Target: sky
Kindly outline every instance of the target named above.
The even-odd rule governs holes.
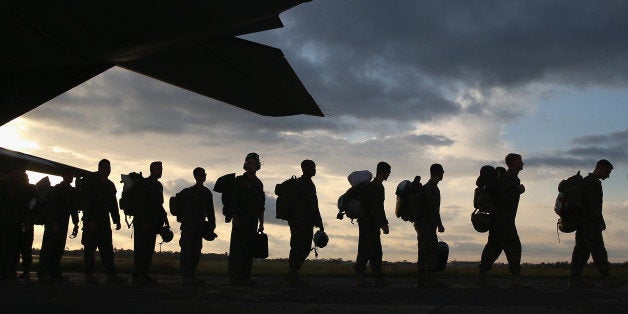
[[[523,248],[522,262],[569,261],[573,247],[574,234],[560,234],[559,242],[553,208],[559,181],[579,171],[590,173],[598,159],[608,158],[616,168],[604,183],[604,215],[608,226],[604,236],[611,262],[628,261],[628,123],[628,21],[622,13],[628,11],[627,1],[446,1],[317,0],[295,7],[281,15],[285,28],[244,36],[245,39],[280,48],[327,117],[302,116],[274,118],[260,116],[119,68],[111,69],[0,128],[0,146],[21,151],[94,171],[100,158],[112,160],[112,180],[121,192],[120,174],[138,170],[147,174],[150,161],[161,160],[164,168],[162,181],[166,198],[193,184],[192,170],[198,166],[206,168],[209,188],[220,175],[242,171],[243,156],[252,151],[261,154],[262,168],[258,173],[266,192],[266,230],[269,236],[271,258],[284,258],[288,255],[289,231],[286,222],[274,219],[274,185],[300,173],[299,163],[306,158],[317,162],[316,183],[321,211],[330,242],[318,258],[356,259],[358,226],[336,218],[336,200],[349,186],[346,176],[354,170],[374,170],[378,161],[386,161],[392,165],[391,177],[384,184],[386,191],[385,207],[392,232],[382,236],[384,261],[417,261],[416,234],[411,224],[394,217],[396,184],[420,174],[426,181],[431,163],[441,163],[445,170],[444,180],[439,184],[442,196],[441,215],[446,231],[438,236],[450,245],[450,260],[477,262],[488,235],[475,232],[470,223],[474,183],[482,164],[502,165],[508,152],[523,154],[524,169],[519,175],[527,191],[522,196],[516,221]],[[222,222],[220,195],[214,192],[219,239],[204,243],[203,253],[227,253],[231,226]],[[114,247],[132,249],[131,230],[114,231]],[[179,251],[177,231],[173,242],[162,244],[162,250]],[[67,242],[70,249],[81,248],[78,238]],[[42,230],[37,228],[34,247],[40,246]],[[41,177],[31,173],[31,181]]]

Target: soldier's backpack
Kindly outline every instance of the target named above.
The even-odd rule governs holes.
[[[30,213],[32,222],[36,225],[44,225],[45,221],[46,209],[50,204],[49,196],[52,189],[50,181],[48,175],[39,181],[35,184],[34,189],[35,194],[33,196],[35,197],[32,202],[33,206]]]
[[[363,205],[363,200],[366,188],[369,182],[361,182],[356,185],[348,189],[344,194],[339,197],[337,207],[338,205],[339,212],[337,215],[337,219],[342,220],[345,216],[353,221],[353,219],[358,219],[363,217],[365,213],[365,209]]]
[[[423,185],[420,183],[421,177],[417,175],[412,182],[405,180],[399,183],[396,190],[397,200],[395,210],[395,214],[397,218],[400,218],[405,221],[415,222],[420,216],[423,206]]]
[[[558,189],[559,193],[556,199],[554,210],[556,214],[560,217],[557,223],[557,227],[561,232],[570,233],[576,231],[578,227],[576,216],[583,206],[583,188],[582,184],[584,179],[580,173],[580,170],[574,175],[561,181],[558,185]]]
[[[176,217],[177,221],[181,223],[180,218],[181,213],[191,208],[191,202],[190,198],[186,196],[187,188],[177,193],[169,199],[169,210],[172,215]]]
[[[476,180],[476,187],[474,193],[473,205],[474,209],[471,215],[471,221],[475,230],[482,233],[488,231],[492,222],[492,215],[495,210],[495,205],[498,189],[498,184],[500,176],[506,170],[501,167],[494,167],[486,164],[485,166],[481,167],[479,176]]]
[[[126,175],[124,174],[121,175],[121,183],[123,183],[123,190],[119,202],[119,206],[123,211],[125,216],[134,216],[139,205],[139,198],[137,195],[139,190],[139,186],[143,183],[144,179],[141,172],[132,172]]]
[[[276,204],[276,219],[288,220],[291,216],[294,210],[294,206],[298,206],[298,186],[299,182],[296,176],[292,176],[291,178],[275,186],[275,194],[277,195]]]
[[[217,179],[214,185],[213,191],[221,193],[221,201],[223,205],[223,214],[227,222],[231,221],[232,215],[232,210],[230,207],[233,202],[234,195],[231,195],[231,191],[233,191],[236,176],[235,173],[231,173],[222,176]]]

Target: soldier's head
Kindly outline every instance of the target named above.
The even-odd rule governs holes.
[[[386,162],[382,161],[377,164],[376,173],[376,178],[378,178],[383,181],[388,179],[389,176],[391,172],[391,166]]]
[[[155,161],[151,163],[149,168],[150,172],[150,177],[155,178],[153,179],[158,179],[162,177],[162,170],[163,172],[162,162],[160,161]]]
[[[441,164],[432,164],[430,167],[430,173],[431,179],[437,181],[437,182],[443,180],[444,170]]]
[[[206,180],[206,173],[204,168],[200,167],[196,167],[193,171],[193,175],[197,184],[201,184],[202,185]]]
[[[259,155],[256,153],[250,153],[246,155],[245,160],[243,167],[246,172],[249,173],[253,173],[253,174],[257,171],[261,169],[261,164]]]
[[[595,170],[594,170],[593,174],[598,178],[604,180],[609,177],[612,170],[613,170],[613,166],[612,165],[609,161],[605,159],[600,159],[596,164]]]
[[[524,164],[522,160],[522,156],[518,154],[514,153],[509,153],[505,158],[505,162],[508,167],[508,170],[515,171],[517,172],[523,170],[523,166]]]
[[[311,177],[315,176],[316,172],[316,166],[313,160],[303,160],[301,163],[301,167],[303,174],[303,176],[310,177]]]
[[[71,184],[74,178],[74,172],[69,168],[65,168],[62,172],[62,174],[63,182],[67,184]]]
[[[103,159],[99,161],[98,166],[98,175],[102,178],[106,178],[110,175],[111,171],[111,165],[110,161],[106,159]]]

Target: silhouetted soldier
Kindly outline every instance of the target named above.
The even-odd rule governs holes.
[[[520,154],[509,153],[505,158],[508,169],[499,179],[496,207],[493,215],[493,221],[489,231],[488,240],[483,250],[479,267],[479,276],[476,282],[476,286],[490,287],[494,285],[487,280],[487,272],[488,272],[503,250],[505,252],[513,279],[511,283],[511,288],[525,288],[530,287],[520,279],[521,244],[515,224],[516,215],[521,194],[525,192],[525,187],[520,182],[518,174],[523,168],[524,163]]]
[[[288,220],[291,234],[290,242],[289,265],[289,270],[284,279],[294,286],[306,285],[298,276],[298,272],[311,250],[313,234],[313,227],[317,227],[322,231],[324,230],[317,199],[316,188],[312,180],[316,173],[316,166],[313,160],[304,160],[301,164],[303,175],[298,179],[296,195],[298,199],[298,206],[295,206]]]
[[[417,287],[435,287],[433,288],[445,287],[445,285],[434,278],[434,273],[437,266],[438,258],[437,246],[438,242],[436,231],[441,232],[445,232],[440,215],[440,207],[441,199],[438,184],[443,178],[444,172],[442,165],[438,164],[433,164],[430,168],[430,180],[423,186],[423,206],[418,218],[414,224],[415,230],[417,231],[418,249],[418,257],[417,268],[418,274]]]
[[[598,161],[594,171],[584,178],[582,185],[583,199],[583,206],[576,214],[579,225],[575,237],[575,245],[572,256],[571,265],[571,275],[569,283],[569,287],[580,288],[585,288],[592,287],[592,284],[581,280],[581,273],[588,260],[591,255],[595,264],[603,278],[603,287],[612,287],[620,284],[611,277],[608,256],[604,244],[602,232],[607,228],[602,214],[603,206],[603,193],[601,181],[609,177],[613,167],[608,160],[603,159]]]
[[[181,224],[181,235],[179,243],[181,248],[180,257],[180,268],[184,285],[197,285],[205,283],[195,277],[196,269],[199,263],[202,247],[203,233],[207,223],[208,223],[212,233],[216,227],[212,193],[204,184],[206,180],[206,173],[203,168],[198,167],[193,170],[193,175],[196,182],[194,186],[187,188],[180,192],[180,196],[190,205],[184,206],[179,216]]]
[[[249,153],[245,158],[244,168],[245,174],[236,177],[234,187],[230,194],[234,196],[232,200],[233,203],[229,206],[232,210],[233,215],[228,268],[229,284],[239,286],[251,286],[257,283],[251,279],[251,274],[253,253],[257,232],[262,232],[263,230],[265,203],[265,196],[262,182],[257,178],[256,173],[261,167],[259,155],[255,153]]]
[[[363,217],[358,219],[359,231],[359,236],[358,251],[355,268],[356,280],[356,286],[361,287],[368,286],[365,280],[366,263],[369,262],[375,278],[375,285],[380,286],[388,286],[389,282],[384,277],[382,269],[382,248],[380,234],[380,228],[384,234],[389,234],[389,227],[384,208],[385,192],[382,182],[389,177],[391,170],[391,166],[385,162],[379,162],[377,165],[376,177],[367,185],[364,200],[364,210]]]
[[[27,174],[23,171],[21,183],[23,187],[19,202],[23,207],[22,211],[26,214],[22,215],[21,227],[19,235],[19,255],[17,258],[16,262],[19,262],[20,256],[22,260],[22,272],[18,278],[25,280],[30,280],[30,269],[33,261],[32,246],[34,238],[34,225],[31,212],[34,203],[30,202],[37,197],[37,193],[34,185],[29,183],[29,179]]]
[[[116,189],[113,183],[108,178],[111,171],[111,164],[107,159],[103,159],[98,164],[98,171],[86,177],[80,192],[81,199],[84,199],[83,216],[83,230],[81,243],[84,245],[84,262],[85,282],[90,283],[98,283],[98,279],[94,276],[95,256],[96,249],[99,250],[101,260],[104,266],[107,276],[107,282],[112,283],[121,283],[126,282],[126,279],[118,276],[114,263],[114,256],[112,240],[112,234],[110,218],[116,226],[116,230],[121,229],[119,210],[116,195]]]
[[[150,164],[150,176],[142,181],[142,183],[138,186],[139,190],[136,197],[138,197],[137,206],[133,223],[134,227],[134,254],[133,283],[138,284],[156,284],[157,280],[149,275],[150,267],[155,248],[156,236],[164,225],[169,225],[167,219],[167,215],[163,205],[164,200],[163,195],[163,186],[158,180],[162,175],[163,168],[161,162],[155,161]]]
[[[68,228],[69,218],[71,218],[76,230],[78,228],[79,218],[78,211],[76,207],[76,193],[75,188],[70,185],[74,179],[72,170],[66,169],[62,173],[63,181],[55,186],[51,191],[48,197],[48,203],[45,209],[44,216],[44,232],[39,261],[39,268],[37,276],[40,281],[67,281],[68,277],[62,276],[62,270],[60,266],[60,262],[64,253]]]
[[[18,165],[10,168],[6,181],[3,181],[0,187],[0,235],[0,274],[2,279],[12,281],[17,280],[17,265],[19,261],[19,243],[22,226],[27,214],[26,191],[24,180],[25,171],[24,167]]]

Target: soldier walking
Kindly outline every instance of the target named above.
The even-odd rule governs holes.
[[[289,270],[284,279],[292,286],[302,286],[306,284],[299,276],[298,272],[311,250],[313,234],[313,227],[318,227],[321,232],[324,231],[322,220],[319,209],[316,188],[312,180],[316,173],[316,166],[313,160],[304,160],[301,164],[303,175],[298,179],[296,193],[295,197],[298,205],[294,206],[293,211],[288,219],[291,235],[290,242],[289,265]]]
[[[438,259],[438,253],[437,248],[438,240],[436,231],[443,233],[445,229],[442,223],[440,213],[440,207],[441,199],[438,184],[443,178],[444,172],[442,165],[438,164],[433,164],[430,168],[430,180],[423,186],[423,207],[417,220],[415,221],[414,226],[417,233],[418,247],[418,255],[417,268],[418,274],[417,287],[439,288],[447,286],[445,284],[435,279],[434,274]]]
[[[356,287],[365,287],[369,286],[365,280],[366,265],[368,261],[375,278],[375,286],[389,286],[390,284],[384,277],[382,269],[382,259],[383,255],[380,234],[380,228],[384,234],[389,234],[389,227],[384,208],[385,192],[382,182],[388,178],[391,172],[391,166],[387,163],[382,161],[378,163],[375,178],[367,184],[364,200],[364,212],[362,217],[358,219],[359,231],[359,236],[358,251],[355,268],[356,280]]]

